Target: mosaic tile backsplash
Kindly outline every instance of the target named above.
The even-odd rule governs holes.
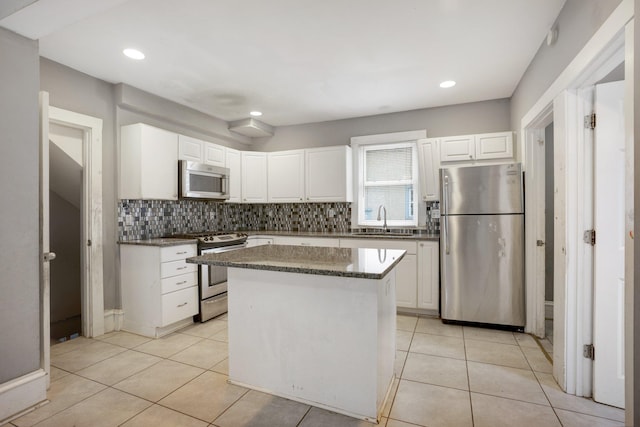
[[[427,217],[426,224],[426,228],[428,232],[439,233],[440,229],[440,201],[434,201],[432,202],[426,202]]]
[[[351,227],[351,203],[238,204],[187,200],[170,201],[160,200],[120,200],[118,206],[118,237],[120,241],[155,238],[182,233],[205,231],[266,230],[289,231],[347,232]],[[131,220],[128,224],[127,219]]]

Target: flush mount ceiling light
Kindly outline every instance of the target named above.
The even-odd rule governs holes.
[[[140,51],[136,49],[131,48],[127,48],[123,50],[123,54],[128,57],[135,60],[141,60],[145,58],[145,55]]]
[[[456,85],[456,82],[452,80],[449,80],[441,82],[439,86],[442,88],[450,88]]]
[[[254,117],[258,117],[262,116],[263,113],[259,111],[251,111],[249,114]]]

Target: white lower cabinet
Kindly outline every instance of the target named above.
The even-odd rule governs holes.
[[[275,236],[273,244],[284,245],[306,246],[327,247],[339,247],[339,239],[327,238],[299,237],[287,236]]]
[[[422,309],[439,310],[439,243],[432,241],[422,241],[418,243],[417,253],[418,267],[417,273],[418,293],[417,307]]]
[[[274,239],[272,237],[260,236],[248,236],[247,241],[247,247],[252,247],[264,245],[273,244]]]
[[[154,338],[165,335],[192,322],[192,316],[198,313],[197,264],[187,264],[185,259],[197,255],[196,244],[191,244],[166,247],[120,244],[122,304],[124,313],[123,330]]]
[[[439,249],[438,242],[430,241],[410,241],[378,239],[346,239],[340,239],[340,247],[351,248],[403,249],[407,252],[396,268],[396,306],[400,308],[429,310],[438,311],[439,307]]]

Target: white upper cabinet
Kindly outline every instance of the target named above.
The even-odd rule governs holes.
[[[241,173],[242,177],[241,190],[243,203],[267,203],[267,153],[261,152],[243,152],[241,154]]]
[[[501,133],[497,133],[477,135],[476,138],[476,159],[492,159],[513,158],[513,132],[503,132]]]
[[[225,167],[225,147],[195,138],[183,135],[179,135],[179,145],[178,156],[180,160],[187,160],[221,167]]]
[[[304,201],[305,183],[305,154],[304,150],[293,150],[289,151],[284,151],[268,153],[267,157],[268,183],[268,200],[275,203],[298,202]]]
[[[352,177],[352,158],[351,147],[347,146],[335,146],[331,147],[309,149],[305,150],[305,175],[306,197],[306,202],[350,202],[353,200]]]
[[[486,160],[514,160],[513,132],[500,132],[495,133],[446,137],[440,138],[440,158],[441,162],[472,162],[479,161],[478,163],[487,164]]]
[[[241,152],[230,148],[225,148],[225,167],[229,169],[229,198],[226,202],[233,203],[240,203],[242,195],[241,192],[242,183],[241,166],[242,163],[241,158]]]
[[[418,140],[419,158],[420,184],[421,195],[423,201],[435,201],[439,200],[439,179],[440,157],[438,149],[439,140],[432,138]]]
[[[185,160],[197,162],[202,163],[203,159],[203,152],[205,141],[183,135],[179,135],[178,139],[179,141],[178,152],[178,156],[179,160]]]
[[[464,161],[473,160],[475,157],[476,146],[475,145],[475,135],[464,135],[462,136],[445,137],[441,138],[440,157],[441,161],[445,162],[448,161]]]
[[[226,167],[225,152],[225,147],[212,143],[206,142],[204,146],[203,157],[203,162],[210,165],[222,167]]]
[[[119,194],[119,199],[146,199],[177,200],[178,141],[178,135],[174,133],[147,125],[139,123],[121,127]]]

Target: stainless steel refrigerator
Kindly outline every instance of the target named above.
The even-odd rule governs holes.
[[[524,207],[523,178],[520,164],[450,168],[441,170],[441,280],[441,316],[443,320],[521,327],[525,325],[524,250]]]

